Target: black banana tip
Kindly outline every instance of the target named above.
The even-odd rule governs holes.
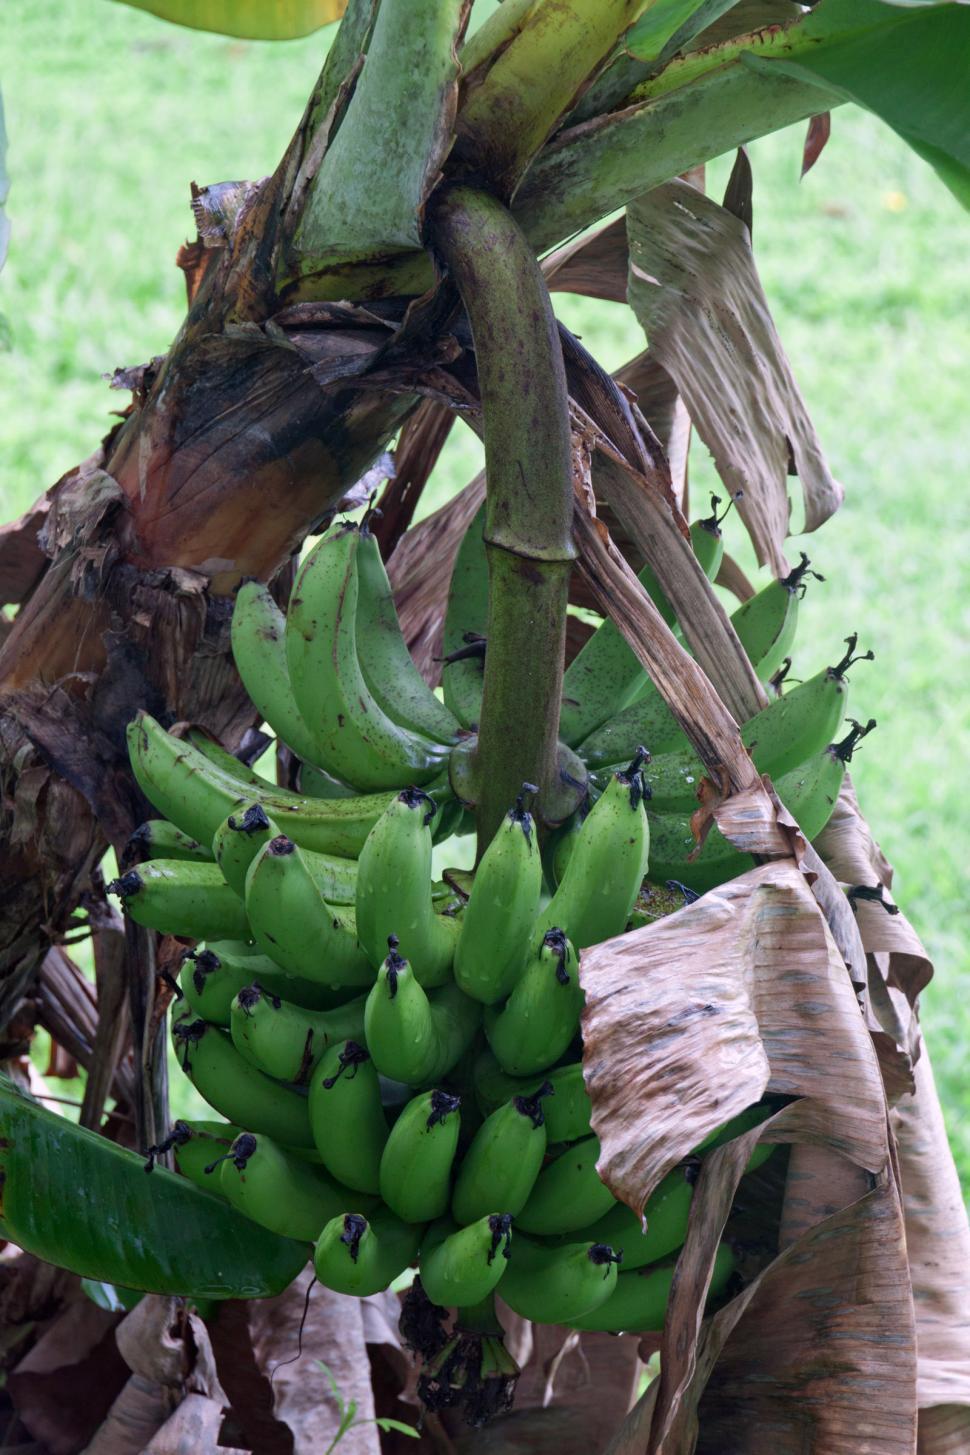
[[[260,803],[255,803],[246,809],[241,819],[231,816],[227,819],[230,830],[242,832],[249,834],[266,830],[269,826],[269,819]]]
[[[851,725],[851,730],[844,739],[830,748],[833,755],[844,763],[848,764],[862,739],[877,727],[876,719],[870,719],[865,726],[852,719],[848,719]]]
[[[153,1171],[157,1157],[166,1153],[174,1147],[183,1145],[191,1139],[192,1131],[184,1121],[177,1120],[173,1125],[169,1134],[160,1143],[149,1146],[144,1170],[148,1173]]]
[[[140,862],[144,859],[151,857],[151,824],[147,822],[139,826],[130,837],[122,852],[120,866],[123,871],[127,870],[132,863]]]
[[[364,1047],[352,1040],[348,1040],[338,1055],[338,1069],[334,1075],[323,1080],[322,1085],[325,1090],[331,1090],[343,1074],[347,1073],[348,1080],[353,1079],[358,1067],[370,1059],[370,1054]]]
[[[839,663],[829,669],[830,675],[837,679],[843,678],[851,666],[858,661],[874,660],[875,653],[870,649],[864,653],[855,655],[855,650],[858,640],[858,633],[853,633],[844,640],[847,647],[847,651]]]
[[[270,840],[267,847],[269,854],[275,857],[280,857],[289,855],[295,852],[296,844],[284,834],[280,834]]]
[[[346,1214],[343,1221],[343,1229],[339,1240],[347,1246],[352,1262],[358,1262],[360,1242],[368,1229],[368,1222],[361,1214]]]
[[[799,596],[804,596],[807,586],[807,580],[809,576],[821,582],[826,578],[816,571],[810,569],[810,560],[805,552],[801,552],[799,565],[797,565],[787,577],[781,578],[780,584],[792,593],[798,592]]]
[[[849,887],[846,891],[846,897],[854,912],[857,913],[857,902],[862,901],[878,904],[890,916],[898,915],[900,911],[899,906],[891,901],[884,899],[884,886],[878,882],[874,886],[858,885]]]
[[[110,882],[106,887],[106,892],[117,895],[123,899],[130,897],[138,893],[144,886],[144,881],[136,870],[130,870],[124,874]]]
[[[439,1090],[433,1090],[430,1096],[430,1113],[425,1124],[428,1129],[444,1122],[448,1116],[459,1111],[461,1104],[461,1097]]]
[[[437,808],[434,800],[427,792],[416,785],[412,785],[402,790],[398,795],[398,801],[402,803],[408,808],[413,810],[424,809],[425,805],[430,806],[432,818]]]
[[[710,497],[711,503],[711,516],[698,521],[699,526],[715,536],[721,536],[720,526],[726,518],[734,504],[743,497],[744,491],[739,489],[730,495],[725,509],[719,515],[718,507],[721,503],[721,497],[713,492]]]
[[[388,954],[385,959],[383,968],[386,970],[391,999],[396,995],[398,977],[400,973],[407,965],[406,959],[398,952],[399,938],[393,934],[388,936]]]
[[[217,1158],[204,1168],[204,1172],[208,1175],[214,1172],[217,1166],[226,1161],[230,1161],[240,1172],[244,1171],[249,1161],[257,1149],[257,1139],[252,1133],[241,1133],[233,1142],[228,1152]]]
[[[201,995],[204,990],[206,977],[221,967],[221,962],[218,956],[209,949],[199,951],[186,951],[183,957],[184,962],[190,959],[194,962],[192,973],[192,982],[197,994]]]
[[[510,1213],[490,1215],[488,1221],[491,1234],[491,1243],[486,1262],[490,1265],[501,1247],[502,1254],[505,1259],[510,1258],[511,1244],[511,1230],[513,1218]]]
[[[263,991],[257,982],[240,989],[237,995],[237,999],[241,1010],[248,1015],[263,997]]]
[[[516,1096],[512,1099],[515,1110],[532,1121],[533,1127],[538,1128],[544,1124],[544,1111],[541,1104],[543,1097],[555,1094],[555,1089],[550,1081],[545,1080],[532,1096]]]
[[[544,935],[544,945],[554,952],[557,961],[555,973],[557,981],[564,986],[570,984],[570,979],[566,966],[568,955],[568,941],[564,931],[559,928],[553,928]]]
[[[587,1253],[589,1260],[596,1266],[605,1267],[607,1276],[611,1264],[619,1265],[622,1261],[623,1255],[622,1251],[616,1252],[607,1244],[597,1243],[590,1246]]]

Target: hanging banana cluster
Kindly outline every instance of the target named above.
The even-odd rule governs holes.
[[[560,735],[591,769],[589,803],[550,844],[544,867],[527,783],[486,849],[467,893],[432,878],[432,845],[452,833],[469,801],[448,775],[451,751],[474,740],[482,694],[487,578],[480,516],[471,527],[456,564],[446,625],[443,703],[423,682],[406,649],[376,542],[364,526],[339,525],[319,542],[299,571],[285,617],[264,587],[250,581],[239,590],[231,632],[236,665],[258,710],[302,761],[299,794],[262,779],[198,731],[177,739],[144,713],[129,728],[130,761],[141,789],[161,814],[135,835],[142,861],[112,885],[137,923],[201,942],[183,961],[173,1035],[180,1063],[201,1095],[227,1122],[178,1124],[172,1138],[181,1172],[272,1230],[313,1243],[317,1277],[340,1293],[377,1293],[417,1262],[424,1291],[433,1304],[469,1310],[498,1293],[522,1317],[588,1329],[645,1331],[661,1327],[675,1254],[684,1240],[693,1182],[678,1168],[652,1194],[644,1226],[601,1182],[581,1064],[579,955],[635,921],[645,874],[706,889],[747,867],[747,861],[714,833],[694,861],[688,815],[703,769],[613,624],[602,624],[566,672]],[[823,826],[858,728],[838,747],[827,747],[843,717],[850,652],[839,664],[780,697],[744,727],[744,741],[810,836]],[[735,612],[734,625],[762,677],[775,673],[791,643],[807,562]],[[711,577],[722,550],[716,514],[691,529],[696,553]],[[761,1106],[721,1130],[707,1145],[728,1139],[769,1113]],[[715,1269],[714,1293],[725,1285],[734,1263],[725,1247]],[[648,570],[640,578],[673,626],[673,614]]]

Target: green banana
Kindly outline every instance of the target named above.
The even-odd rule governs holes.
[[[424,783],[441,774],[448,754],[443,745],[393,722],[382,709],[365,682],[358,655],[356,628],[359,588],[357,561],[360,533],[355,525],[342,524],[323,537],[301,566],[290,600],[286,629],[286,651],[291,683],[298,705],[313,734],[315,749],[313,761],[329,773],[363,791],[398,788],[410,782]]]
[[[213,852],[226,880],[241,898],[245,898],[246,877],[253,860],[265,844],[281,834],[277,824],[269,818],[261,804],[255,802],[241,813],[230,814],[217,831],[213,841]],[[336,905],[354,905],[358,864],[352,859],[301,849],[301,854],[322,896],[328,903]]]
[[[396,937],[389,936],[389,953],[380,969],[365,1006],[365,1039],[378,1070],[389,1079],[416,1086],[438,1081],[458,1062],[471,1043],[480,1022],[480,1007],[451,983],[427,993],[415,977],[408,962],[398,954]]]
[[[253,938],[262,950],[290,972],[329,986],[369,986],[373,980],[373,970],[358,943],[352,914],[348,909],[331,906],[322,895],[304,853],[284,834],[267,841],[253,860],[246,879],[246,908]]]
[[[195,1015],[213,1024],[228,1027],[230,1007],[235,994],[251,978],[249,968],[230,963],[225,964],[214,948],[202,947],[185,953],[178,978],[178,984],[187,1005]]]
[[[241,786],[243,790],[258,790],[279,791],[276,783],[260,775],[252,768],[227,750],[210,734],[201,728],[190,726],[179,740],[205,759],[212,769]]]
[[[811,841],[822,831],[832,814],[848,766],[859,741],[876,728],[876,721],[871,718],[865,726],[850,719],[851,730],[840,742],[831,744],[795,769],[777,780],[775,787],[779,798],[798,823],[805,838]]]
[[[337,1292],[363,1297],[381,1292],[417,1258],[422,1235],[421,1225],[404,1223],[386,1209],[379,1208],[367,1217],[353,1213],[333,1218],[322,1230],[314,1248],[314,1269],[321,1283]]]
[[[251,933],[243,905],[225,881],[215,863],[164,859],[144,862],[107,885],[108,892],[119,895],[124,914],[139,924],[162,933],[194,939],[215,938],[247,939]]]
[[[817,572],[811,571],[808,556],[802,551],[799,563],[787,577],[773,581],[736,609],[731,618],[732,624],[760,679],[765,682],[773,676],[790,650],[796,634],[799,604],[805,593],[808,576],[824,580]]]
[[[778,1109],[777,1105],[759,1103],[748,1108],[709,1134],[693,1150],[693,1155],[701,1155],[705,1152],[721,1146],[773,1116]],[[755,1170],[749,1166],[746,1170]]]
[[[640,744],[650,744],[651,751],[658,754],[684,746],[686,739],[683,730],[653,683],[648,681],[641,695],[596,730],[579,746],[578,751],[590,769],[601,768],[630,757]]]
[[[444,626],[442,680],[445,704],[465,728],[477,728],[480,715],[484,680],[483,673],[488,614],[488,566],[483,537],[486,507],[484,502],[468,527],[456,557],[451,580]]]
[[[151,819],[140,825],[131,836],[121,854],[119,865],[122,871],[147,859],[205,862],[212,862],[213,856],[207,847],[183,832],[173,824],[164,819]]]
[[[214,941],[184,954],[178,982],[188,1004],[197,1015],[214,1024],[229,1027],[232,1001],[238,992],[255,981],[268,993],[311,1011],[331,1010],[347,1001],[353,992],[339,992],[285,972],[253,946],[240,941]]]
[[[355,789],[344,784],[329,774],[304,761],[300,764],[299,777],[300,793],[310,798],[325,800],[355,798]]]
[[[570,1321],[572,1327],[580,1331],[625,1332],[635,1333],[658,1332],[663,1328],[669,1294],[676,1271],[676,1264],[672,1264],[636,1271],[625,1271],[619,1275],[615,1289],[602,1304]],[[723,1293],[736,1266],[736,1256],[727,1244],[721,1244],[716,1253],[708,1296],[711,1300]]]
[[[607,1212],[616,1200],[596,1172],[596,1162],[600,1154],[600,1143],[593,1135],[569,1146],[540,1172],[528,1200],[516,1219],[517,1226],[528,1233],[541,1234],[565,1233],[584,1228]]]
[[[250,1219],[273,1232],[302,1241],[313,1242],[325,1224],[338,1215],[350,1196],[349,1189],[340,1186],[322,1168],[311,1165],[290,1153],[266,1136],[244,1132],[235,1138],[228,1151],[210,1163],[213,1169],[220,1163],[219,1178],[220,1190],[230,1203]]]
[[[140,712],[127,728],[128,749],[132,770],[142,792],[159,811],[185,833],[208,845],[229,813],[239,812],[257,800],[295,842],[312,851],[354,858],[359,854],[368,833],[391,799],[388,793],[325,801],[302,797],[285,789],[242,784],[187,741],[173,737],[145,712]]]
[[[427,988],[443,985],[450,977],[459,930],[458,919],[434,912],[432,896],[432,837],[430,824],[437,810],[433,800],[419,788],[408,788],[396,795],[370,833],[359,855],[356,886],[356,929],[361,946],[375,967],[383,960],[389,935],[395,935],[406,945],[413,973],[421,985]]]
[[[542,865],[534,819],[523,806],[524,794],[537,791],[531,784],[523,784],[523,790],[486,849],[476,871],[469,899],[464,911],[454,961],[454,978],[464,993],[488,1006],[510,994],[525,966],[532,928],[537,916],[542,888]]]
[[[227,1150],[240,1129],[223,1121],[196,1120],[188,1121],[179,1120],[174,1123],[170,1134],[159,1146],[150,1149],[146,1170],[154,1166],[154,1156],[161,1151],[174,1150],[175,1161],[178,1172],[199,1187],[222,1197],[218,1178],[205,1170],[219,1155]]]
[[[849,649],[839,663],[822,671],[769,703],[741,728],[741,737],[759,771],[778,778],[793,769],[831,742],[843,719],[848,693],[845,673],[856,660],[872,660],[872,651],[858,657],[853,655],[858,636],[854,634],[846,639]],[[642,774],[649,791],[651,813],[663,813],[693,810],[696,804],[699,784],[706,770],[690,747],[653,757]]]
[[[697,893],[702,893],[744,873],[756,864],[753,857],[738,850],[725,839],[716,826],[712,826],[703,846],[693,859],[689,858],[696,847],[689,815],[650,815],[651,831],[650,870],[655,880],[677,882]],[[775,785],[779,798],[798,823],[805,837],[811,841],[821,832],[832,813],[853,750],[862,736],[875,727],[874,719],[864,728],[856,724],[842,742],[830,746],[778,780]]]
[[[487,1215],[460,1229],[451,1221],[446,1219],[434,1224],[427,1232],[420,1251],[420,1276],[424,1291],[433,1304],[448,1308],[465,1308],[479,1303],[490,1295],[502,1279],[510,1253],[512,1217],[506,1213]]]
[[[377,540],[367,527],[366,517],[360,528],[357,558],[359,585],[356,625],[357,653],[365,682],[387,716],[401,726],[443,744],[454,744],[462,725],[447,706],[437,698],[417,669],[403,637],[390,584]]]
[[[765,682],[773,675],[788,652],[795,635],[800,597],[806,587],[803,579],[809,572],[808,560],[803,553],[801,565],[782,581],[773,581],[732,614],[731,622],[759,678]],[[632,701],[582,742],[578,751],[591,769],[629,759],[639,744],[647,744],[654,755],[685,748],[687,744],[685,734],[652,681],[648,678]]]
[[[379,1180],[380,1194],[387,1206],[406,1223],[425,1223],[442,1216],[448,1208],[451,1192],[451,1171],[457,1151],[460,1126],[460,1098],[440,1090],[433,1090],[414,1097],[404,1108],[391,1130],[381,1157]]]
[[[278,1080],[304,1086],[329,1045],[363,1036],[364,997],[360,996],[335,1009],[320,1011],[307,1010],[287,1002],[256,982],[241,988],[231,1006],[230,1029],[234,1047],[253,1066]]]
[[[486,1116],[514,1096],[533,1097],[541,1087],[549,1086],[548,1098],[543,1106],[547,1139],[551,1143],[576,1141],[590,1134],[591,1103],[585,1088],[581,1062],[577,1061],[551,1070],[525,1077],[516,1077],[505,1072],[492,1052],[485,1049],[476,1060],[473,1072],[474,1095]]]
[[[548,1095],[548,1083],[543,1083],[532,1098],[515,1097],[490,1114],[476,1132],[461,1163],[455,1184],[451,1207],[455,1222],[464,1225],[479,1222],[491,1208],[499,1207],[516,1216],[526,1204],[538,1177],[546,1151],[547,1137],[542,1099]]]
[[[350,1040],[327,1048],[311,1080],[308,1102],[311,1127],[317,1149],[325,1166],[337,1179],[359,1192],[375,1193],[379,1190],[381,1157],[388,1137],[388,1131],[377,1070],[366,1049],[355,1041]]]
[[[648,680],[640,661],[615,623],[607,616],[583,647],[564,673],[559,730],[559,737],[569,745],[581,744],[606,721],[624,709]],[[712,516],[691,525],[691,541],[700,565],[710,580],[716,575],[723,557],[723,542],[717,514],[718,497],[712,495]],[[652,568],[648,564],[640,571],[638,579],[669,626],[675,626],[676,616]]]
[[[545,931],[538,953],[533,957],[504,1005],[486,1007],[484,1020],[485,1032],[492,1051],[504,1070],[513,1075],[525,1076],[554,1064],[566,1051],[578,1033],[584,998],[579,981],[577,956],[570,943],[558,928]]]
[[[254,580],[243,582],[236,595],[231,624],[231,645],[234,662],[245,689],[264,720],[278,737],[301,759],[313,762],[315,755],[314,737],[303,718],[294,696],[287,665],[285,642],[286,619],[266,586]]]
[[[259,849],[280,831],[270,819],[260,803],[252,803],[241,813],[229,814],[216,831],[212,841],[212,854],[226,881],[240,899],[244,900],[246,879],[249,868]]]
[[[241,1057],[224,1031],[192,1016],[188,1009],[172,1018],[172,1038],[179,1063],[203,1099],[228,1120],[256,1133],[262,1133],[291,1148],[314,1148],[306,1098],[257,1071]]]
[[[522,1236],[516,1236],[501,1285],[501,1298],[512,1310],[524,1318],[537,1323],[564,1324],[571,1323],[604,1303],[616,1289],[619,1256],[606,1244],[579,1242],[556,1248],[541,1246]]]
[[[625,1204],[616,1202],[600,1218],[582,1229],[582,1237],[592,1241],[607,1242],[622,1255],[624,1271],[639,1268],[665,1257],[681,1247],[686,1236],[688,1219],[693,1193],[693,1185],[682,1167],[677,1167],[664,1177],[649,1198],[643,1211],[647,1226],[644,1232],[640,1218]],[[557,1241],[575,1241],[576,1233],[570,1232]]]
[[[644,785],[641,768],[645,750],[639,748],[627,769],[612,774],[608,786],[587,815],[562,878],[546,910],[540,915],[535,932],[537,938],[553,927],[561,929],[578,951],[622,933],[625,928],[648,865],[649,831],[644,802]]]

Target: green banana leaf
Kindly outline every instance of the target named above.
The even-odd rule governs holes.
[[[771,67],[801,79],[818,82],[875,113],[927,161],[962,204],[970,209],[970,9],[959,3],[901,3],[897,0],[823,0],[789,35],[800,34],[789,55],[763,59],[753,54],[745,58],[749,65]]]
[[[340,18],[346,6],[346,0],[118,0],[135,8],[146,11],[162,19],[190,28],[215,32],[244,39],[267,40],[289,40],[307,35]]]
[[[143,1158],[56,1115],[7,1084],[0,1084],[0,1233],[30,1253],[91,1280],[135,1290],[200,1298],[267,1297],[283,1291],[307,1262],[307,1245],[267,1232],[207,1192],[160,1167],[147,1175]]]

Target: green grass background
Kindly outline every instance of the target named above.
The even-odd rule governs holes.
[[[777,325],[835,472],[848,492],[843,512],[804,544],[827,581],[810,589],[802,619],[795,669],[801,677],[838,657],[843,636],[856,629],[878,660],[854,673],[852,711],[879,719],[879,729],[852,767],[863,805],[897,872],[896,891],[936,964],[937,976],[924,998],[924,1019],[963,1185],[970,1190],[970,1088],[964,1070],[970,1030],[970,959],[965,882],[970,843],[963,779],[969,723],[967,413],[970,218],[899,139],[866,114],[844,107],[834,113],[832,140],[812,174],[799,183],[802,127],[753,145],[756,256]],[[165,351],[184,311],[184,288],[173,261],[178,244],[193,235],[188,184],[261,177],[272,169],[297,121],[322,57],[321,37],[271,47],[183,31],[106,0],[7,0],[0,32],[0,67],[9,136],[11,251],[0,281],[0,309],[10,324],[11,348],[0,356],[0,516],[10,518],[93,448],[125,397],[109,395],[103,374]],[[563,318],[610,367],[643,347],[635,322],[622,308],[569,299],[558,302]],[[478,446],[457,430],[433,484],[439,500],[477,467]],[[704,449],[694,446],[692,484],[696,492],[715,483]],[[720,196],[730,164],[727,158],[709,168],[709,190]],[[738,524],[732,523],[728,546],[750,564]]]

